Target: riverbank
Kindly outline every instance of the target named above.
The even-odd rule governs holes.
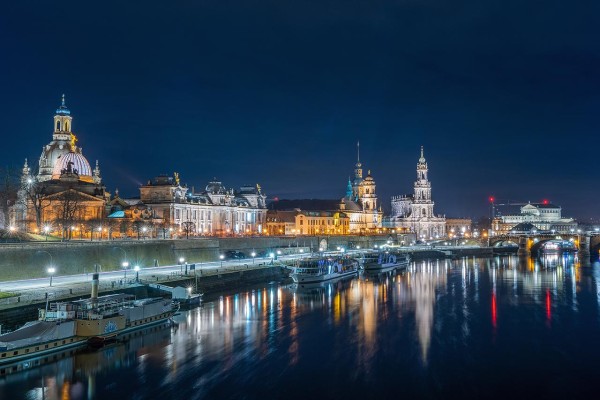
[[[289,279],[289,271],[279,265],[268,265],[252,266],[248,265],[226,268],[216,272],[183,275],[175,274],[157,279],[146,279],[139,282],[133,279],[113,285],[112,282],[100,282],[99,293],[105,295],[116,293],[125,293],[134,295],[139,298],[168,296],[166,292],[157,289],[152,285],[156,283],[172,287],[190,287],[194,293],[201,293],[210,297],[216,293],[242,289],[249,285],[273,281],[284,282]],[[18,296],[0,300],[0,325],[7,329],[13,329],[37,318],[38,310],[45,307],[46,295],[50,296],[49,301],[66,301],[89,297],[91,290],[91,281],[82,283],[28,290]]]

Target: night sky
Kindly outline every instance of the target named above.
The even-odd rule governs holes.
[[[91,165],[98,159],[109,191],[119,188],[122,196],[139,196],[137,186],[157,174],[179,172],[184,182],[198,190],[215,176],[228,187],[259,183],[270,198],[342,198],[356,159],[356,142],[361,141],[361,160],[376,180],[379,199],[387,212],[391,195],[411,193],[420,146],[424,144],[437,213],[455,217],[489,215],[488,195],[500,200],[533,201],[548,199],[563,207],[563,215],[587,218],[599,215],[598,154],[600,123],[600,1],[442,0],[314,0],[110,2],[20,1],[5,2],[0,13],[0,106],[3,112],[1,157],[5,165],[21,167],[25,157],[36,163],[43,145],[51,141],[53,116],[63,92],[74,119],[73,128]]]

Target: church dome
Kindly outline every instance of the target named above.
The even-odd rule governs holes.
[[[92,170],[88,161],[82,154],[73,152],[68,153],[58,157],[54,166],[52,175],[52,179],[58,179],[64,172],[70,172],[78,175],[80,180],[92,182]]]

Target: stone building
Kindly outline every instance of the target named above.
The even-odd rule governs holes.
[[[106,206],[110,196],[102,182],[99,166],[97,160],[93,170],[83,154],[82,148],[76,145],[77,139],[72,130],[72,116],[65,104],[65,99],[63,94],[61,105],[56,111],[54,118],[52,141],[43,147],[38,163],[37,172],[32,171],[26,159],[22,172],[21,185],[18,195],[18,200],[11,213],[12,224],[20,229],[32,232],[59,234],[70,238],[73,230],[78,229],[83,222],[103,218],[106,214]]]
[[[446,236],[445,217],[434,215],[434,204],[431,194],[431,184],[428,178],[428,165],[424,155],[423,147],[421,147],[421,155],[417,164],[417,179],[414,184],[414,194],[397,196],[393,197],[391,202],[392,212],[391,216],[386,220],[384,226],[390,228],[394,228],[406,232],[414,232],[420,240],[434,239]]]
[[[562,218],[562,210],[560,206],[546,202],[540,203],[529,203],[525,204],[499,207],[497,209],[498,214],[494,219],[492,223],[493,230],[498,233],[506,233],[511,231],[516,226],[523,223],[527,223],[531,224],[539,231],[553,231],[561,233],[568,233],[577,228],[578,224],[573,218]]]
[[[267,213],[267,234],[276,236],[281,235],[347,235],[349,232],[350,218],[343,212],[337,211],[307,210],[296,209],[292,210],[269,210]]]
[[[382,210],[377,205],[376,185],[369,169],[366,177],[363,178],[363,169],[360,160],[360,152],[359,144],[357,144],[357,160],[354,171],[354,180],[349,178],[345,197],[341,199],[338,209],[348,216],[349,220],[349,233],[363,233],[376,232],[382,225]]]
[[[172,176],[158,176],[140,187],[140,197],[138,206],[142,205],[151,210],[152,217],[175,229],[179,232],[183,231],[187,234],[198,235],[225,235],[262,234],[265,227],[266,215],[266,197],[262,192],[260,186],[243,186],[237,191],[225,188],[223,184],[215,178],[205,186],[204,191],[197,193],[180,183],[179,175]]]

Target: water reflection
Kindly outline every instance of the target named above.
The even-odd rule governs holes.
[[[291,384],[299,394],[309,390],[300,384],[309,377],[319,388],[326,383],[344,384],[358,392],[376,385],[381,395],[392,389],[397,373],[403,372],[407,392],[438,394],[425,378],[431,374],[441,381],[452,380],[452,368],[448,362],[476,369],[490,361],[510,363],[509,355],[515,347],[526,353],[541,340],[553,341],[578,329],[574,315],[583,315],[588,322],[591,308],[594,315],[585,334],[599,333],[598,315],[600,295],[598,266],[582,269],[576,257],[555,254],[520,261],[517,257],[472,258],[415,262],[407,270],[313,285],[265,285],[235,294],[221,297],[210,303],[177,316],[178,328],[146,332],[118,345],[98,351],[69,355],[43,367],[9,375],[0,379],[0,398],[57,399],[85,399],[119,397],[152,398],[160,394],[172,398],[278,397],[285,395]],[[520,360],[525,363],[536,362],[534,357]],[[322,397],[337,397],[325,391]]]

